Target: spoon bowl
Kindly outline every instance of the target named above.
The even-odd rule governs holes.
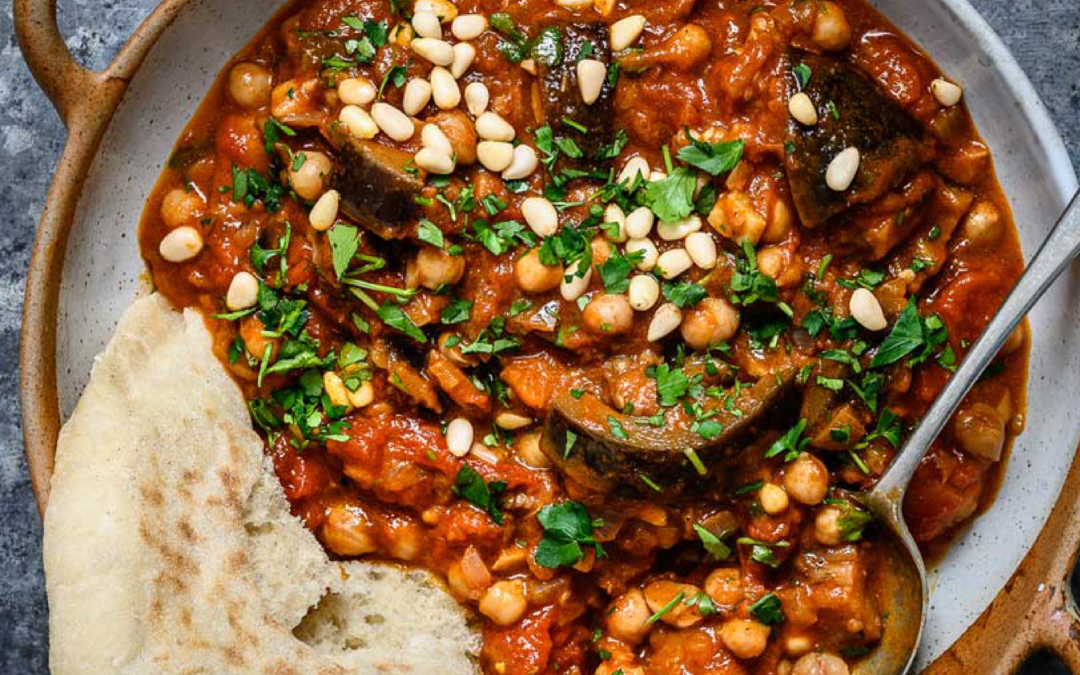
[[[920,551],[903,518],[904,495],[919,463],[968,392],[995,358],[1012,331],[1080,252],[1080,193],[1076,193],[1029,264],[1015,287],[980,336],[876,485],[870,492],[855,496],[875,517],[881,528],[882,556],[873,583],[888,612],[885,617],[883,636],[878,644],[852,671],[854,675],[902,675],[909,671],[917,653],[928,609],[928,593],[925,564]]]

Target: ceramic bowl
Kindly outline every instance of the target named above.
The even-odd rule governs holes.
[[[105,73],[86,72],[72,61],[56,31],[49,0],[15,0],[17,28],[28,62],[71,131],[41,223],[27,289],[22,358],[22,397],[26,443],[39,504],[45,504],[58,424],[71,412],[85,384],[94,359],[110,337],[118,317],[145,282],[135,233],[143,205],[176,139],[225,62],[279,9],[279,0],[168,0],[149,17]],[[1000,494],[991,508],[964,531],[931,576],[931,609],[917,666],[936,672],[986,672],[1009,667],[1037,642],[1053,644],[1080,668],[1075,645],[1070,650],[1061,581],[1080,526],[1074,519],[1080,476],[1069,474],[1080,430],[1075,392],[1080,381],[1080,272],[1076,268],[1057,283],[1031,314],[1032,344],[1027,429],[1016,442]],[[921,45],[950,77],[963,84],[968,105],[995,158],[997,171],[1011,204],[1024,249],[1030,254],[1045,236],[1077,184],[1061,140],[1030,83],[995,34],[964,0],[872,0],[878,9]],[[1046,621],[1029,620],[1026,633],[1008,620],[1020,612],[1047,614]],[[1059,506],[1041,544],[1028,555],[1057,502]],[[1045,587],[1022,585],[1034,575]],[[1019,580],[1006,585],[1024,560]]]

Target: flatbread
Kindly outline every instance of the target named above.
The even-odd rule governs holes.
[[[211,351],[211,338],[197,312],[176,313],[162,296],[154,295],[136,302],[122,318],[117,333],[97,362],[85,393],[60,435],[50,500],[45,515],[44,556],[50,612],[50,659],[52,675],[313,675],[442,673],[468,675],[475,673],[480,639],[474,620],[428,572],[368,563],[330,561],[312,534],[292,515],[237,388]]]

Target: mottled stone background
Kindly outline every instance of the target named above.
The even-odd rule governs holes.
[[[24,278],[35,229],[65,134],[59,120],[32,80],[22,60],[13,33],[10,4],[6,2],[0,20],[0,160],[4,182],[0,192],[0,210],[8,221],[0,226],[0,374],[0,390],[8,393],[0,402],[0,675],[47,675],[47,613],[40,557],[40,523],[33,501],[22,450],[17,388],[17,351]],[[1076,0],[972,0],[1003,38],[1033,81],[1064,136],[1071,155],[1080,160],[1080,2]],[[59,0],[59,21],[71,49],[84,64],[101,69],[158,0]],[[1042,654],[1029,663],[1024,675],[1065,672]]]

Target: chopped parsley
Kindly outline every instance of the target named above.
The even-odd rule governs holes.
[[[536,516],[543,529],[543,535],[533,555],[538,565],[551,569],[563,566],[573,566],[585,556],[582,546],[594,546],[598,557],[605,555],[600,545],[593,537],[594,528],[601,523],[592,520],[583,505],[574,501],[566,501],[561,503],[542,507]]]
[[[777,625],[784,622],[786,617],[783,612],[780,600],[774,593],[770,592],[751,604],[749,610],[751,614],[758,622],[768,626]]]
[[[489,514],[495,523],[501,525],[503,521],[503,514],[498,505],[498,498],[505,490],[507,486],[506,481],[485,482],[482,476],[473,468],[466,464],[460,468],[452,488],[454,494],[459,496]]]

